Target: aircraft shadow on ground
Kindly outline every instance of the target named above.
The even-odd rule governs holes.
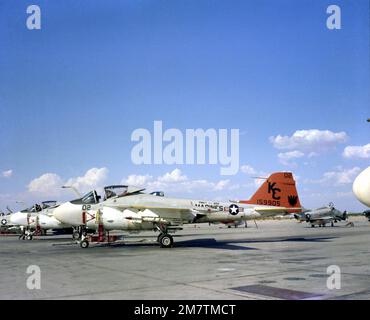
[[[218,241],[213,238],[200,239],[196,239],[180,241],[175,241],[175,248],[204,248],[234,250],[261,250],[254,247],[247,247],[240,244],[265,243],[292,242],[329,242],[337,237],[311,237],[307,238],[303,237],[293,237],[291,238],[282,238],[251,240],[235,239],[237,240],[218,240]],[[113,243],[108,246],[117,248],[120,247],[139,247],[158,246],[158,244],[153,242],[154,243]]]

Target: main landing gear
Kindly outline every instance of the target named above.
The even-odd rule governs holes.
[[[158,243],[160,244],[161,248],[169,248],[173,247],[173,245],[174,241],[172,236],[168,234],[160,234],[157,239]]]
[[[155,225],[158,230],[160,233],[158,237],[157,236],[157,241],[159,244],[161,248],[169,248],[173,247],[174,242],[173,237],[169,234],[168,233],[167,226],[162,224],[158,225]]]

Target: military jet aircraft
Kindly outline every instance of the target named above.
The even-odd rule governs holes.
[[[286,213],[301,212],[300,204],[292,173],[288,172],[279,172],[273,174],[265,180],[253,197],[247,201],[222,202],[172,198],[166,197],[161,193],[156,192],[149,194],[144,192],[145,188],[139,188],[124,185],[108,186],[104,188],[105,196],[102,203],[96,191],[92,191],[81,198],[62,204],[54,210],[54,217],[63,223],[80,228],[80,247],[85,248],[90,245],[84,231],[87,228],[105,230],[125,230],[130,231],[159,230],[158,241],[162,248],[173,247],[173,238],[169,233],[175,231],[184,224],[198,223],[233,222],[241,221],[261,216],[267,216]]]
[[[342,212],[336,209],[332,203],[327,206],[311,210],[307,210],[298,215],[298,213],[294,214],[294,217],[301,222],[305,221],[311,225],[312,228],[316,225],[323,227],[327,226],[326,224],[330,223],[332,227],[339,221],[343,221],[347,220],[347,211]]]
[[[36,204],[29,208],[13,213],[10,215],[8,224],[14,226],[20,226],[22,233],[19,238],[23,240],[25,239],[32,240],[35,234],[45,234],[47,230],[52,229],[60,229],[71,228],[67,225],[54,218],[53,213],[54,209],[60,205],[53,201],[45,201],[40,204]]]

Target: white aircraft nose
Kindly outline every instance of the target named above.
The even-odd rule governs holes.
[[[53,211],[53,215],[56,219],[65,224],[71,225],[78,226],[83,224],[82,217],[82,205],[75,205],[69,202],[63,204],[58,207]]]
[[[18,211],[18,212],[11,214],[10,218],[9,219],[10,224],[15,225],[19,225],[26,226],[27,224],[27,213],[22,212]]]
[[[369,207],[370,207],[370,167],[369,167],[362,172],[361,172],[355,180],[353,184],[353,192],[359,201],[363,203],[365,205]]]

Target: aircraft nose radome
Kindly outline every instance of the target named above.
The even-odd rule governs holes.
[[[353,192],[359,201],[366,205],[366,206],[370,207],[370,167],[369,167],[362,172],[361,172],[355,180],[353,184]]]
[[[68,202],[61,205],[54,210],[53,215],[56,219],[65,224],[74,225],[81,225],[82,223],[82,212],[81,207],[77,205],[73,205],[72,203]]]

